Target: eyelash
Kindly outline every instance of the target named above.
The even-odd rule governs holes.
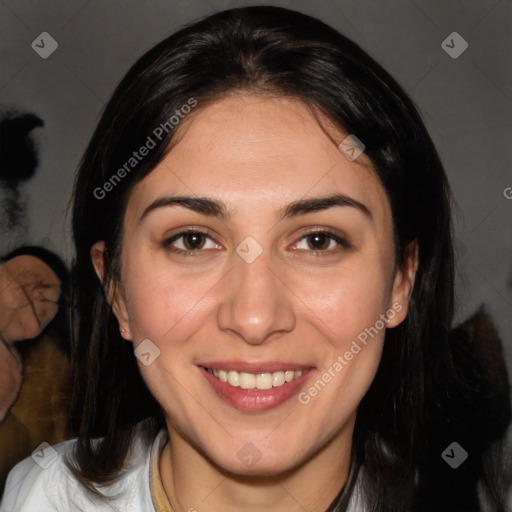
[[[188,234],[199,234],[204,235],[213,240],[208,231],[205,231],[197,229],[190,229],[178,233],[163,242],[162,246],[170,251],[170,252],[187,257],[194,257],[199,256],[203,249],[185,250],[170,247],[177,240]],[[316,235],[325,235],[329,240],[333,240],[339,244],[343,249],[352,249],[352,247],[347,240],[343,239],[333,232],[326,230],[309,230],[301,236],[296,243],[301,241],[309,236]],[[311,254],[317,257],[321,257],[330,255],[338,250],[334,250],[310,250]]]

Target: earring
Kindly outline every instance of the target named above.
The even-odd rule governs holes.
[[[124,333],[125,331],[124,327],[123,329],[122,327],[120,330],[121,333]]]

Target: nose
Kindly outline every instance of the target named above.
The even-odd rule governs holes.
[[[267,256],[265,250],[253,263],[248,263],[236,254],[233,270],[229,273],[229,281],[225,289],[217,314],[217,322],[220,329],[240,337],[247,343],[253,345],[261,344],[270,339],[290,331],[295,327],[296,318],[293,306],[293,294],[288,287],[276,268],[273,268],[271,258]]]

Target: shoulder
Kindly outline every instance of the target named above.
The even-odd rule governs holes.
[[[1,504],[1,512],[10,512],[16,510],[30,511],[34,510],[58,510],[57,507],[67,502],[64,497],[75,494],[77,485],[65,463],[65,457],[72,454],[75,440],[70,440],[58,444],[52,447],[46,443],[39,446],[33,454],[16,465],[9,474],[6,484]]]
[[[115,483],[100,489],[104,494],[111,497],[110,501],[102,500],[85,489],[75,478],[66,464],[66,460],[73,460],[73,453],[76,443],[75,439],[63,442],[53,446],[42,444],[33,454],[16,465],[9,474],[0,506],[0,512],[47,512],[110,511],[137,512],[153,510],[149,488],[149,459],[150,447],[141,438],[136,437],[122,477]]]

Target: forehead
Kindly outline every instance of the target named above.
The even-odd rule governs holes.
[[[389,223],[390,209],[385,192],[369,161],[364,154],[351,163],[339,150],[338,145],[348,134],[336,128],[324,118],[319,122],[305,104],[296,99],[245,94],[228,96],[197,110],[180,124],[176,136],[178,141],[158,166],[132,190],[126,216],[135,217],[141,214],[144,208],[159,195],[180,194],[216,197],[224,201],[233,212],[277,210],[279,206],[304,197],[325,196],[338,192],[348,195],[368,206],[376,216]]]

